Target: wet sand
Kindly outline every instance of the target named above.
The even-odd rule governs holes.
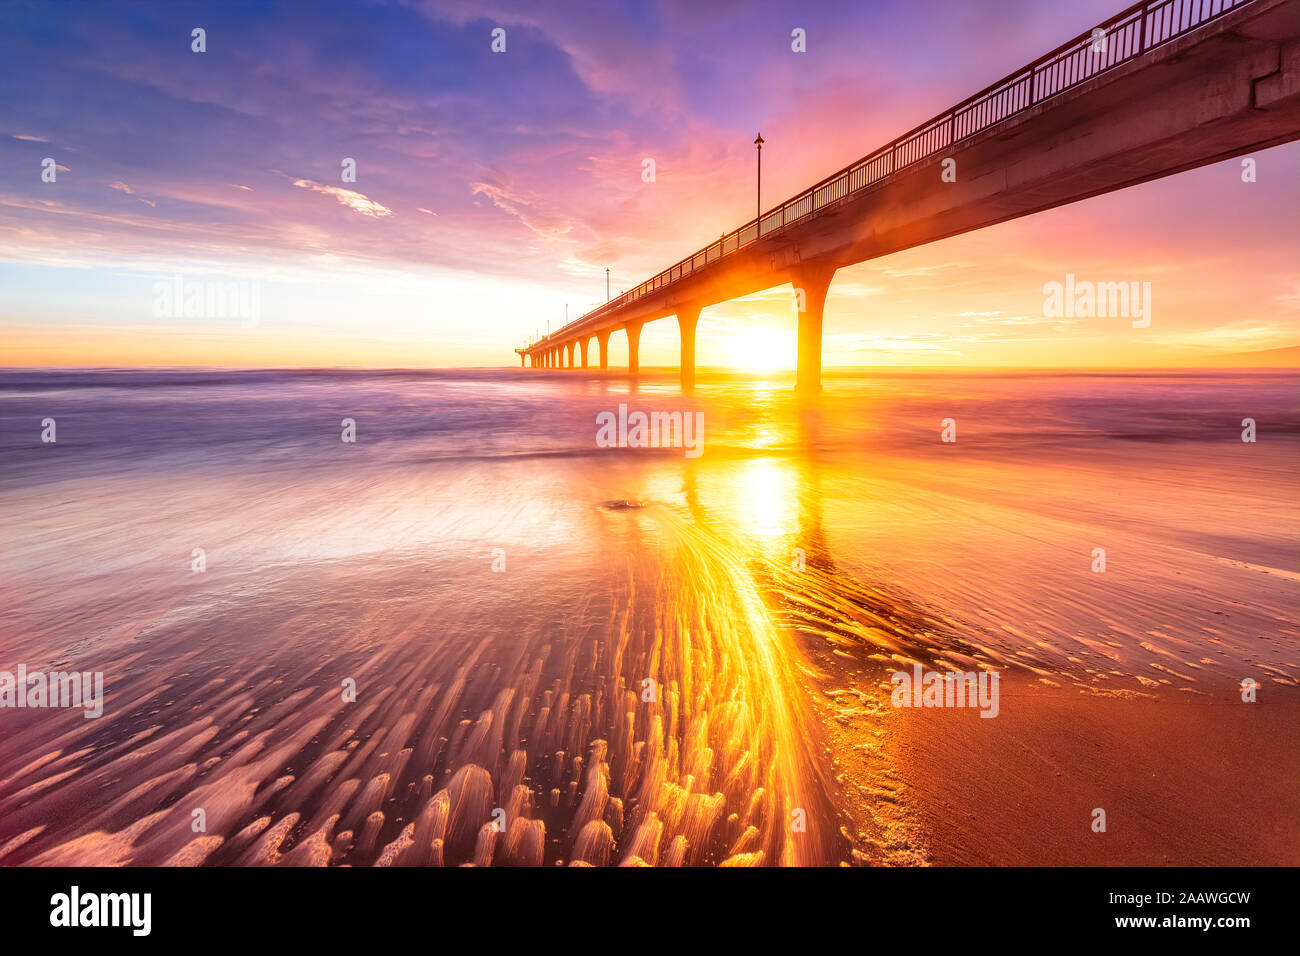
[[[1300,718],[1300,703],[1293,691],[1249,707],[1233,701],[1208,702],[1169,695],[1140,699],[1083,700],[1078,693],[1049,687],[1003,687],[1005,706],[995,721],[981,720],[975,712],[883,708],[867,716],[844,714],[844,693],[834,688],[819,701],[843,794],[841,801],[859,828],[858,860],[870,864],[964,866],[1122,865],[1293,866],[1300,858],[1300,753],[1276,741],[1292,741]],[[1092,830],[1095,808],[1106,810],[1106,833]]]
[[[1170,698],[1114,700],[1087,707],[1066,692],[1034,689],[1019,699],[995,735],[975,725],[935,719],[932,711],[907,711],[907,725],[898,729],[900,763],[929,827],[936,864],[1035,865],[1295,865],[1300,858],[1300,757],[1295,748],[1273,747],[1267,741],[1290,739],[1300,722],[1300,706],[1292,690],[1255,705]],[[1093,809],[1106,809],[1107,832],[1092,832]]]
[[[705,381],[706,455],[592,449],[594,412],[622,401],[653,409],[681,404],[669,382],[636,388],[596,378],[408,376],[155,382],[119,395],[103,383],[5,399],[0,504],[6,514],[0,667],[99,669],[107,686],[103,718],[52,710],[0,710],[0,864],[592,865],[1294,863],[1297,859],[1299,665],[1295,380],[956,378],[847,379],[813,406],[797,405],[781,383]],[[889,673],[911,667],[1000,673],[1000,713],[890,707]],[[37,451],[10,439],[35,408],[59,405],[61,446]],[[1231,426],[1243,402],[1268,422],[1266,444],[1244,447]],[[955,407],[964,431],[955,447],[940,444],[936,424]],[[342,448],[337,418],[356,415],[364,441]],[[1260,681],[1259,703],[1240,702],[1242,678]],[[1108,832],[1091,832],[1092,808],[1107,810]],[[1091,570],[1094,547],[1107,549],[1106,572]],[[191,571],[193,548],[206,549],[206,571]]]

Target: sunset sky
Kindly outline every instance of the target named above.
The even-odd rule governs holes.
[[[764,207],[791,195],[1118,11],[1124,0],[892,1],[828,4],[735,3],[266,2],[46,3],[6,0],[0,17],[0,365],[517,366],[512,348],[604,300],[606,266],[616,295],[754,215],[754,134],[762,130]],[[1300,202],[1300,144],[1257,154],[1257,183],[1243,183],[1238,159],[841,270],[826,301],[825,365],[1233,365],[1244,352],[1300,346],[1300,273],[1295,224]],[[700,365],[794,364],[794,320],[788,286],[706,309],[698,329]],[[1152,326],[1135,331],[1125,319],[1045,319],[1043,285],[1069,273],[1088,280],[1152,282]],[[155,316],[155,284],[179,275],[188,280],[259,283],[261,321]],[[645,328],[642,364],[676,364],[677,325],[669,318]],[[808,53],[791,52],[790,32],[805,28]],[[190,52],[194,27],[206,29],[206,53]],[[356,159],[356,183],[341,181],[342,159]],[[611,338],[611,363],[627,354],[621,333]],[[506,29],[506,53],[490,50],[496,27]],[[655,159],[656,182],[641,181],[643,158]],[[56,182],[41,181],[44,158],[57,162]]]

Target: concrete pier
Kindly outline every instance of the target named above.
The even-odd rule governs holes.
[[[679,318],[682,391],[694,388],[696,327],[701,308],[790,282],[798,305],[797,389],[802,392],[819,391],[825,302],[831,279],[838,268],[1300,139],[1300,0],[1243,0],[1198,4],[1153,0],[1118,13],[1100,26],[1105,44],[1090,30],[935,117],[523,350],[531,356],[597,338],[600,367],[606,369],[608,335],[620,328],[627,330],[630,374],[639,373],[639,336],[644,323],[671,316]]]

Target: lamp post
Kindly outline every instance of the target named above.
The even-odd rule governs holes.
[[[757,149],[757,182],[756,205],[757,208],[756,219],[761,219],[761,149],[764,142],[760,132],[757,136],[754,142]],[[761,222],[759,227],[761,230]]]
[[[610,270],[607,266],[606,270],[607,288],[607,297],[606,301],[608,302],[610,298]]]

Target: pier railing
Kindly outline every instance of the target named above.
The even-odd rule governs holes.
[[[633,288],[581,316],[539,341],[553,340],[570,329],[682,280],[704,267],[786,227],[802,221],[850,195],[881,187],[892,175],[976,135],[990,127],[1196,29],[1254,0],[1147,0],[1126,9],[804,191]]]

